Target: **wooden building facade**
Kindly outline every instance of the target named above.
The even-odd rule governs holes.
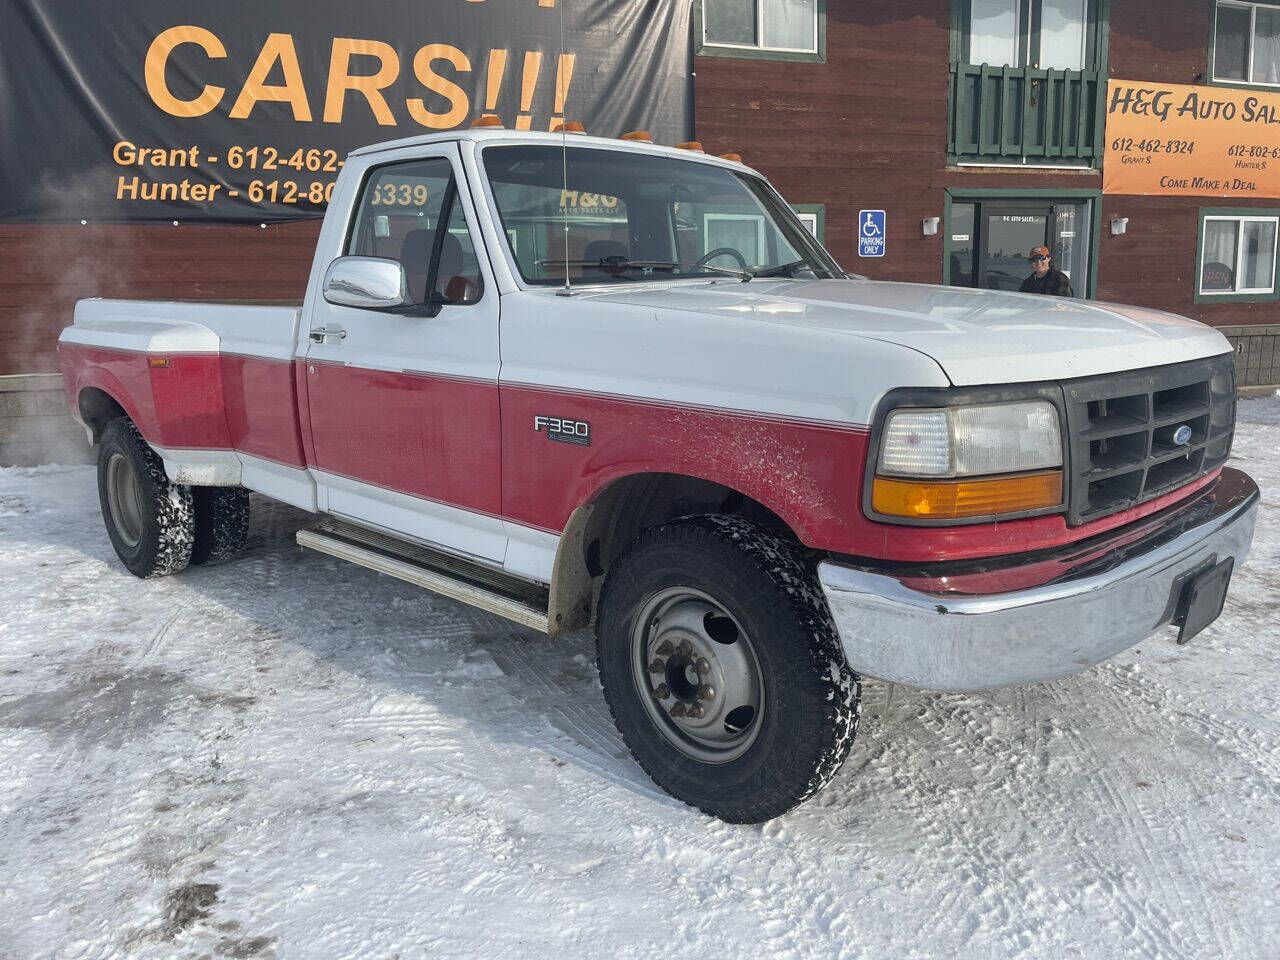
[[[1222,328],[1236,345],[1241,385],[1280,384],[1280,286],[1277,282],[1275,222],[1280,222],[1280,197],[1257,200],[1103,194],[1102,172],[1106,78],[1251,89],[1280,95],[1280,4],[1219,0],[866,0],[756,0],[755,37],[723,30],[713,14],[735,0],[697,0],[712,14],[695,23],[697,134],[709,152],[734,151],[770,177],[790,201],[822,223],[823,241],[846,269],[875,278],[1014,289],[1029,272],[1025,256],[1034,243],[1052,247],[1056,265],[1069,272],[1076,295],[1175,312]],[[1240,218],[1256,224],[1238,245],[1254,242],[1253,265],[1265,273],[1262,292],[1239,293],[1201,289],[1205,218],[1229,232]],[[816,22],[812,49],[769,50],[769,10],[807,10]],[[886,210],[886,248],[883,258],[858,257],[857,214],[868,209]],[[1112,220],[1124,220],[1123,233],[1112,234]],[[925,233],[931,218],[938,219],[937,233]]]

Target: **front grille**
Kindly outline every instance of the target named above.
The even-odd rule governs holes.
[[[1235,421],[1235,387],[1232,357],[1228,354],[1208,359],[1065,382],[1064,386],[1069,442],[1070,485],[1067,522],[1076,525],[1115,513],[1181,487],[1221,465],[1229,457]],[[1191,433],[1186,443],[1178,443],[1174,437],[1184,425]]]

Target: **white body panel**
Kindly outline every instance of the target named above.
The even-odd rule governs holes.
[[[737,324],[736,336],[756,342],[771,340],[788,354],[793,343],[825,337],[830,349],[863,373],[873,373],[874,351],[868,355],[870,342],[900,345],[932,357],[955,386],[998,384],[1068,379],[1191,360],[1229,352],[1230,344],[1218,331],[1190,319],[1144,308],[1026,294],[879,281],[787,280],[726,281],[646,290],[629,289],[589,294],[595,303],[643,307],[697,317],[681,321],[703,325],[712,317]],[[809,370],[790,370],[776,362],[772,373],[781,390],[809,387],[796,382],[811,375]],[[895,386],[924,385],[900,380]]]
[[[76,303],[74,324],[63,331],[60,341],[134,352],[171,353],[230,353],[291,361],[301,309],[297,306],[264,304],[227,304],[179,301],[145,301],[86,299]]]
[[[866,424],[876,400],[887,390],[901,386],[946,386],[949,382],[936,362],[913,349],[810,326],[788,324],[786,302],[774,303],[774,316],[678,310],[669,306],[689,297],[732,298],[744,284],[730,280],[728,294],[705,282],[656,285],[647,289],[605,293],[586,291],[564,298],[545,288],[504,297],[502,382],[660,401],[674,406],[726,409],[780,418],[848,424]]]

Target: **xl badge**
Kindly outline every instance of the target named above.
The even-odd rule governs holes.
[[[549,440],[584,445],[590,445],[590,425],[588,421],[538,415],[534,417],[534,427],[536,432],[545,432]]]

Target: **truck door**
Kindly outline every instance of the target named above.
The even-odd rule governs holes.
[[[370,169],[358,193],[340,255],[382,257],[402,263],[414,302],[439,304],[436,316],[412,316],[399,312],[362,309],[326,303],[317,283],[305,323],[310,327],[303,377],[310,422],[311,459],[322,510],[477,557],[501,562],[507,546],[500,515],[500,430],[498,396],[498,295],[485,258],[476,252],[477,221],[455,144],[443,144]]]

